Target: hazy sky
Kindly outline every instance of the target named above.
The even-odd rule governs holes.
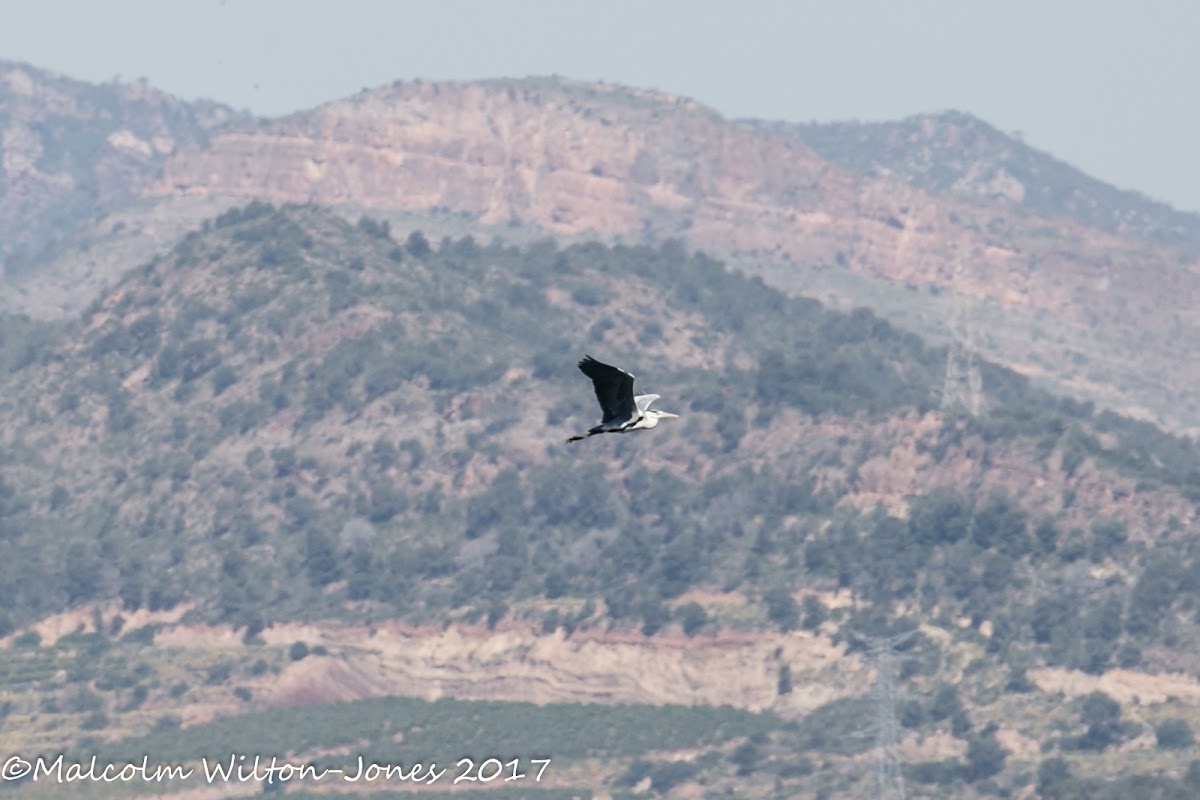
[[[10,0],[1,5],[0,56],[92,81],[141,79],[184,98],[206,97],[269,116],[300,109],[399,79],[460,79],[547,74],[627,84],[690,96],[729,116],[804,121],[881,120],[952,108],[971,113],[1102,179],[1189,210],[1200,211],[1200,3],[1189,0],[1005,0],[841,0],[803,1],[609,0],[588,3],[544,0],[336,0]]]

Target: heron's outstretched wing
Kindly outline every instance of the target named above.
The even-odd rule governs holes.
[[[637,410],[640,414],[644,414],[652,403],[661,397],[657,394],[637,395],[634,399]]]
[[[637,411],[634,401],[633,390],[634,376],[618,368],[597,361],[588,355],[578,363],[579,369],[593,381],[595,392],[603,413],[602,424],[618,421],[624,422],[634,418]]]

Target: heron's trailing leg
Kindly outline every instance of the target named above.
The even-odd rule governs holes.
[[[603,426],[598,426],[591,429],[586,433],[584,434],[575,435],[566,440],[568,443],[581,440],[600,433],[604,433]]]

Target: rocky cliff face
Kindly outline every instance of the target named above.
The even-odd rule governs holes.
[[[549,81],[466,84],[399,84],[278,121],[219,134],[205,148],[189,149],[170,159],[150,195],[214,195],[416,211],[450,209],[491,223],[528,222],[553,232],[630,238],[679,236],[704,249],[761,253],[815,267],[842,265],[864,274],[954,290],[1008,304],[1085,315],[1086,305],[1073,302],[1072,286],[1087,278],[1111,278],[1096,291],[1133,290],[1135,285],[1112,286],[1127,270],[1154,277],[1192,261],[1062,219],[1040,219],[1013,209],[932,195],[896,180],[858,175],[824,160],[794,137],[752,132],[684,99],[614,87]],[[956,280],[956,258],[967,268]]]
[[[755,261],[794,265],[765,271],[770,280],[794,292],[805,286],[815,266],[834,284],[842,273],[876,285],[958,296],[999,314],[978,342],[986,355],[1105,403],[1174,423],[1196,424],[1200,411],[1187,396],[1193,376],[1185,358],[1200,334],[1192,309],[1200,295],[1200,261],[1184,252],[1104,231],[1067,217],[1041,215],[1010,202],[925,190],[886,176],[860,174],[824,160],[792,134],[737,125],[686,99],[636,90],[547,79],[460,84],[410,83],[368,92],[291,117],[221,133],[205,146],[184,148],[170,158],[147,194],[156,198],[265,199],[390,211],[451,211],[493,224],[526,224],[561,235],[587,234],[629,241],[673,237],[720,254],[749,254]],[[1026,186],[1007,172],[1002,194],[1020,198]],[[880,305],[875,299],[842,291],[847,302]]]
[[[367,93],[301,115],[216,137],[208,148],[187,151],[169,162],[151,195],[227,195],[383,209],[427,210],[445,208],[495,223],[530,223],[556,233],[636,238],[675,235],[717,250],[764,250],[818,264],[833,262],[838,243],[825,234],[835,220],[867,215],[895,241],[905,226],[895,214],[917,213],[904,204],[867,192],[848,171],[829,165],[800,142],[761,136],[734,126],[707,110],[681,98],[615,88],[550,81],[474,84],[407,84]]]
[[[152,194],[216,194],[385,209],[427,210],[445,208],[479,217],[483,222],[529,222],[557,233],[639,237],[645,232],[682,233],[697,227],[706,232],[781,207],[780,195],[788,195],[788,214],[828,215],[846,194],[848,174],[824,163],[803,145],[781,139],[764,140],[733,127],[714,114],[685,99],[621,89],[550,81],[452,85],[417,83],[367,93],[290,118],[217,137],[210,147],[172,159]],[[735,232],[734,247],[760,246],[762,223]]]

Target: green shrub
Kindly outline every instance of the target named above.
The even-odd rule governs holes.
[[[97,710],[90,713],[81,721],[80,726],[82,730],[99,730],[107,728],[109,724],[109,717],[101,710]]]
[[[1002,771],[1008,753],[998,742],[995,737],[995,726],[991,725],[980,734],[969,739],[966,760],[963,770],[963,778],[971,784],[991,777]]]
[[[1180,718],[1172,718],[1163,721],[1154,727],[1158,747],[1164,749],[1183,749],[1191,747],[1194,743],[1194,735],[1187,721]]]
[[[792,631],[800,627],[800,616],[799,607],[789,590],[781,587],[777,587],[768,591],[764,596],[764,600],[767,606],[768,618],[783,631]]]
[[[691,637],[709,622],[708,615],[704,608],[697,603],[691,602],[680,607],[677,612],[685,635]]]
[[[224,364],[213,371],[211,378],[212,389],[214,396],[218,396],[237,382],[237,372],[233,367]]]

